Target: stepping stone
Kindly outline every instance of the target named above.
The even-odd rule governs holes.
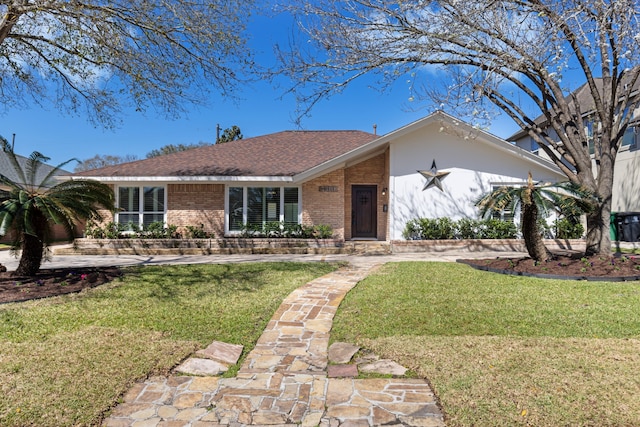
[[[362,365],[358,366],[361,372],[383,374],[401,376],[405,374],[408,369],[391,360],[387,359],[383,359],[372,363]]]
[[[197,351],[195,355],[220,362],[229,365],[235,365],[242,353],[243,347],[242,345],[237,345],[225,343],[223,342],[213,341],[207,348]]]
[[[212,376],[220,375],[228,370],[228,366],[213,360],[197,358],[189,358],[175,369],[175,371],[181,373],[189,375]]]
[[[328,371],[327,376],[330,378],[345,378],[347,377],[354,378],[358,376],[358,367],[353,364],[341,364],[339,365],[328,365]]]
[[[355,353],[361,348],[352,344],[340,342],[336,342],[331,345],[328,350],[328,357],[330,362],[333,363],[340,364],[349,363]]]

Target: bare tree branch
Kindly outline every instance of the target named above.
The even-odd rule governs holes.
[[[239,0],[188,1],[157,0],[11,0],[0,2],[0,77],[0,93],[10,96],[3,101],[5,109],[28,102],[52,102],[55,106],[71,112],[86,111],[94,122],[110,126],[122,108],[129,105],[143,111],[153,104],[170,116],[181,114],[185,103],[206,103],[211,89],[225,96],[232,95],[237,85],[247,80],[254,65],[244,37],[248,13],[253,3]]]

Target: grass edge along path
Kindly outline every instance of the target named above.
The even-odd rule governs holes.
[[[134,383],[150,375],[164,374],[196,349],[205,347],[213,340],[244,345],[243,357],[252,349],[267,323],[284,298],[291,292],[311,280],[335,270],[338,265],[322,263],[280,263],[269,263],[177,266],[154,266],[127,268],[123,280],[87,292],[48,299],[0,306],[0,425],[5,426],[86,426],[99,424],[103,416]]]
[[[640,383],[640,282],[584,282],[532,279],[477,271],[463,265],[448,263],[408,262],[389,264],[367,278],[348,294],[334,319],[332,341],[351,341],[373,351],[381,357],[395,360],[430,381],[443,407],[448,427],[480,425],[484,426],[529,425],[542,426],[575,425],[621,426],[640,425],[640,409],[637,404]]]

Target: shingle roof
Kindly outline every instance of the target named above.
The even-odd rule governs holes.
[[[6,153],[0,149],[0,173],[15,182],[20,182],[21,180],[18,176]],[[39,184],[54,167],[44,163],[38,170],[35,183]],[[15,154],[18,161],[24,171],[28,158]],[[56,175],[64,174],[68,174],[69,172],[60,169]]]
[[[375,134],[359,131],[285,131],[276,133],[214,145],[196,148],[181,152],[156,157],[77,173],[75,176],[108,177],[234,176],[264,177],[269,176],[294,176],[359,147],[377,138]]]

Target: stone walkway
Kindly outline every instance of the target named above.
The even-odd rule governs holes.
[[[431,388],[424,379],[372,379],[332,378],[327,374],[329,335],[335,313],[345,294],[378,265],[368,264],[344,268],[309,282],[288,296],[274,315],[253,350],[249,353],[235,378],[220,378],[216,376],[185,376],[155,377],[134,386],[124,397],[124,402],[115,408],[103,424],[109,427],[140,426],[187,427],[260,425],[271,426],[318,426],[322,427],[392,425],[441,427],[445,425]]]

